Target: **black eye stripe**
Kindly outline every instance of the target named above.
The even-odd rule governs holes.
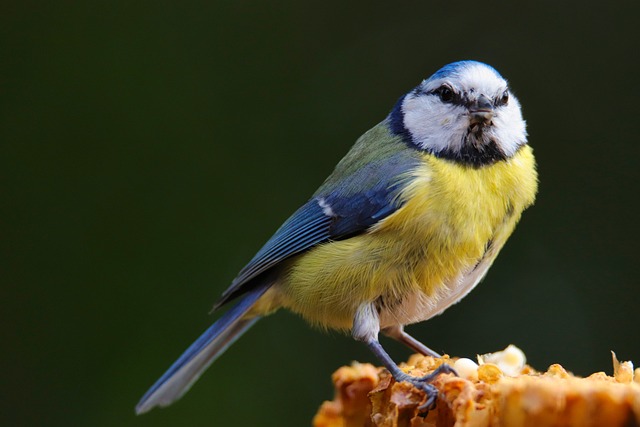
[[[416,90],[415,93],[419,95],[429,95],[436,96],[444,103],[463,106],[466,106],[469,101],[467,93],[462,94],[457,91],[447,84],[443,84],[437,88],[429,91],[421,90]],[[493,102],[495,106],[502,106],[508,104],[510,97],[510,93],[507,87],[502,93],[495,98]],[[472,88],[468,91],[470,95],[476,91]]]
[[[448,85],[445,84],[431,91],[427,92],[428,95],[438,96],[442,102],[450,104],[462,105],[462,96],[456,91]]]

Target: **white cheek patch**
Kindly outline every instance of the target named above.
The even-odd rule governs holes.
[[[458,148],[462,145],[463,136],[468,126],[468,120],[464,107],[442,103],[436,96],[422,94],[418,95],[410,94],[405,97],[402,106],[404,125],[415,143],[423,149],[436,152],[449,148]]]
[[[507,105],[496,110],[496,114],[493,120],[492,135],[503,151],[508,157],[512,156],[517,150],[521,146],[527,142],[526,123],[522,118],[519,101],[512,95]]]

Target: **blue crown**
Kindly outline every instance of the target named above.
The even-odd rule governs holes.
[[[429,80],[433,79],[437,79],[444,78],[454,75],[460,74],[463,70],[471,67],[472,66],[482,66],[487,68],[493,71],[498,77],[502,78],[499,72],[489,65],[478,61],[468,60],[463,60],[448,64],[444,66],[432,75]]]

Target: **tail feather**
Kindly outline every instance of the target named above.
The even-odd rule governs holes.
[[[266,285],[257,287],[246,293],[238,303],[229,310],[199,337],[143,396],[136,407],[136,414],[142,414],[157,406],[167,406],[179,399],[197,380],[216,358],[222,354],[230,345],[257,321],[259,317],[247,319],[243,317],[270,286]]]

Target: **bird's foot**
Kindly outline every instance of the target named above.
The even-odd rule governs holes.
[[[450,366],[446,364],[442,364],[431,373],[422,377],[415,377],[405,373],[401,375],[397,375],[396,381],[400,382],[404,381],[408,382],[418,389],[424,392],[426,396],[426,402],[419,406],[420,414],[422,416],[426,416],[430,410],[435,408],[438,392],[437,388],[431,384],[439,374],[448,374],[450,373],[458,376],[457,372]]]

